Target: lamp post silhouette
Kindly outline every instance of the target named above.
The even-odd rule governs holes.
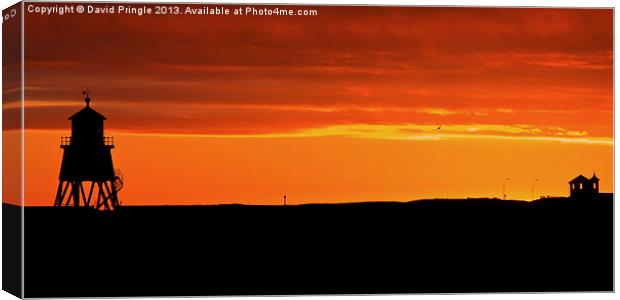
[[[507,182],[511,179],[510,178],[506,178],[504,181],[503,186],[503,200],[506,200],[506,186]]]
[[[533,200],[534,198],[534,192],[535,184],[538,180],[538,178],[535,178],[532,184],[531,197]]]
[[[113,137],[104,137],[104,123],[105,117],[90,107],[90,92],[84,90],[83,95],[86,106],[70,117],[72,129],[70,137],[61,137],[61,147],[63,151],[63,155],[59,178],[59,183],[54,203],[55,207],[72,205],[76,207],[82,206],[102,209],[113,210],[120,206],[117,194],[123,186],[123,179],[119,171],[114,169],[111,152],[114,147]],[[85,182],[91,182],[87,194],[85,190]],[[96,203],[91,201],[96,189]]]

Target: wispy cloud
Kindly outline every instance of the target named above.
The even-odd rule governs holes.
[[[443,141],[468,139],[477,140],[512,140],[529,141],[571,143],[614,146],[614,139],[605,137],[587,137],[580,135],[565,134],[561,136],[544,134],[542,130],[526,125],[515,125],[511,126],[499,125],[468,124],[437,127],[426,125],[413,124],[391,125],[377,125],[356,124],[352,125],[339,125],[293,131],[284,133],[242,134],[199,134],[165,133],[125,131],[117,131],[116,133],[121,135],[152,136],[172,138],[301,138],[324,137],[343,137],[369,139],[405,140],[418,141]]]

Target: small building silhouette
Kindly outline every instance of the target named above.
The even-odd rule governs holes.
[[[578,176],[569,182],[570,188],[570,198],[575,199],[591,199],[598,196],[599,192],[599,179],[594,172],[593,177],[589,179],[582,175]]]

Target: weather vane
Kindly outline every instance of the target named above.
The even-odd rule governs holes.
[[[82,93],[85,98],[86,99],[84,99],[87,105],[88,106],[90,102],[90,98],[91,92],[87,89],[85,89]]]

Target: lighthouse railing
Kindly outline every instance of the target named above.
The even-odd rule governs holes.
[[[61,142],[60,146],[63,147],[69,146],[71,143],[71,136],[62,136],[61,138]]]
[[[71,145],[72,137],[70,136],[62,136],[61,139],[60,145],[62,148],[67,147]],[[104,146],[114,146],[114,137],[103,137],[103,142]]]
[[[103,137],[103,141],[105,146],[114,146],[114,137]]]

